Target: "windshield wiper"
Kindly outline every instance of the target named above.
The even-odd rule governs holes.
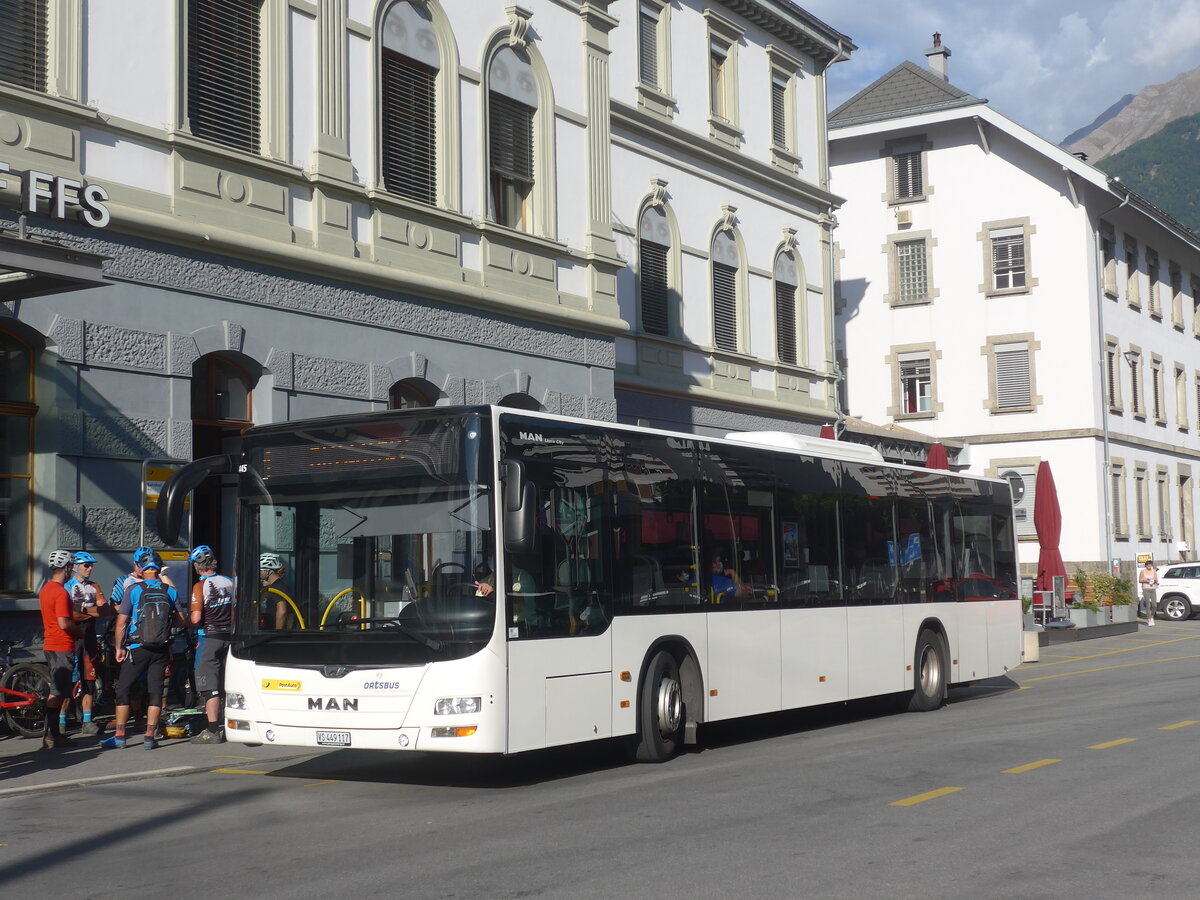
[[[442,649],[443,643],[439,641],[412,629],[400,622],[397,617],[383,617],[379,618],[358,618],[342,623],[334,623],[323,628],[353,626],[363,624],[382,624],[389,629],[393,629],[435,651]]]

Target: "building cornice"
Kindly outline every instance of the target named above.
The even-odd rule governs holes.
[[[824,67],[849,58],[851,53],[858,49],[851,39],[787,0],[718,0],[721,5],[799,51],[811,57]]]

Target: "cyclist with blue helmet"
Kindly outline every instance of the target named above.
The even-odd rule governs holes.
[[[79,701],[82,714],[81,735],[92,735],[101,730],[92,718],[96,694],[96,682],[100,659],[97,632],[98,619],[111,614],[111,608],[102,590],[92,577],[96,560],[93,555],[85,551],[77,551],[73,557],[73,575],[64,585],[71,598],[73,618],[82,631],[76,642],[76,663],[74,678],[81,684],[82,694]],[[60,730],[66,730],[67,703],[60,708]]]
[[[227,651],[233,632],[234,591],[232,578],[218,573],[217,559],[211,547],[202,545],[195,548],[188,557],[199,579],[193,587],[190,611],[191,624],[198,627],[198,639],[195,674],[197,690],[204,699],[207,722],[207,729],[191,738],[192,743],[221,743],[225,741],[221,720],[224,671]]]

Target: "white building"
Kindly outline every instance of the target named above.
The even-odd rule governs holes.
[[[903,62],[834,111],[830,118],[832,188],[846,198],[837,236],[839,352],[845,359],[848,412],[871,421],[897,423],[968,444],[958,463],[973,472],[1009,477],[1016,488],[1022,564],[1036,565],[1038,548],[1032,517],[1034,474],[1042,459],[1051,462],[1063,512],[1062,552],[1068,568],[1150,553],[1159,561],[1188,558],[1195,541],[1193,468],[1200,460],[1200,239],[1095,168],[1022,127],[946,80],[946,50],[935,35],[927,69]]]

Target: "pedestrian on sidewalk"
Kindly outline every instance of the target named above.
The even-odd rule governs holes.
[[[133,582],[124,593],[118,609],[116,629],[116,657],[121,666],[117,689],[117,703],[114,735],[100,743],[104,749],[123,749],[126,745],[126,728],[130,713],[129,696],[135,682],[144,673],[146,677],[146,728],[143,748],[153,750],[158,746],[155,736],[163,700],[162,695],[171,626],[184,626],[183,618],[177,606],[178,598],[174,587],[164,584],[158,577],[163,567],[159,554],[148,548],[140,548],[133,561],[143,580]]]
[[[82,631],[75,644],[76,661],[73,679],[81,684],[80,710],[82,718],[81,735],[96,735],[101,728],[93,720],[93,712],[96,699],[97,670],[100,662],[97,629],[98,620],[109,615],[111,609],[102,590],[92,577],[96,560],[94,556],[85,551],[77,551],[73,558],[73,575],[64,586],[71,598],[73,618]],[[65,731],[67,704],[63,704],[59,715],[60,729]]]
[[[204,699],[207,722],[206,730],[190,738],[193,743],[221,743],[225,741],[221,718],[225,660],[233,629],[234,596],[232,579],[217,572],[217,560],[210,546],[202,545],[193,550],[189,557],[199,579],[193,587],[190,611],[191,624],[199,627],[195,674],[197,690]]]
[[[45,729],[42,741],[43,749],[74,747],[74,741],[61,732],[58,714],[65,698],[70,697],[75,659],[75,642],[82,632],[73,617],[70,597],[64,585],[68,578],[73,561],[73,555],[67,550],[54,550],[48,556],[49,578],[38,594],[44,629],[43,649],[49,676],[49,684],[46,702]]]
[[[1154,625],[1157,600],[1158,572],[1152,560],[1147,560],[1143,568],[1139,573],[1138,580],[1141,590],[1148,628]]]

